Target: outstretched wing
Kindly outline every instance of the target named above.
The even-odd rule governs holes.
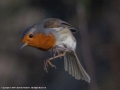
[[[75,79],[80,80],[80,79],[84,80],[89,83],[90,83],[90,77],[89,76],[84,69],[81,64],[75,52],[67,52],[65,56],[64,57],[64,67],[65,71],[68,71],[70,75],[71,74],[74,78],[75,76]]]

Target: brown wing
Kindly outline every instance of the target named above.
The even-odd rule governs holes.
[[[68,23],[59,19],[53,18],[48,18],[50,19],[46,19],[44,25],[45,28],[52,28],[65,27],[69,28],[72,32],[77,32],[77,30],[76,29],[72,27],[73,26]]]

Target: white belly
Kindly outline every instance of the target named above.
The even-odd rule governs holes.
[[[69,29],[64,29],[60,31],[57,33],[57,40],[56,45],[58,48],[58,49],[62,51],[62,50],[65,51],[63,50],[68,51],[75,51],[76,47],[76,41],[71,32]]]

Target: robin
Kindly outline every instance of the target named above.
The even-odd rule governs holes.
[[[55,67],[56,69],[56,66],[51,63],[51,59],[52,60],[56,58],[64,56],[64,67],[65,71],[68,71],[75,79],[80,80],[80,79],[84,80],[88,82],[90,82],[90,78],[89,76],[84,69],[81,64],[77,56],[75,51],[76,47],[76,43],[77,43],[75,38],[74,37],[72,33],[77,32],[77,30],[71,26],[71,25],[66,22],[56,18],[48,18],[39,23],[35,24],[28,28],[23,32],[21,42],[23,43],[21,47],[21,49],[26,46],[29,46],[34,47],[41,50],[46,51],[51,51],[53,53],[53,57],[47,59],[44,64],[44,70],[47,71],[48,63],[51,67]]]

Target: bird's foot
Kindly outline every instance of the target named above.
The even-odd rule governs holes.
[[[45,61],[44,64],[44,69],[48,74],[47,66],[48,68],[48,63],[51,67],[55,67],[53,68],[57,69],[55,65],[50,62],[50,59],[49,59]]]

